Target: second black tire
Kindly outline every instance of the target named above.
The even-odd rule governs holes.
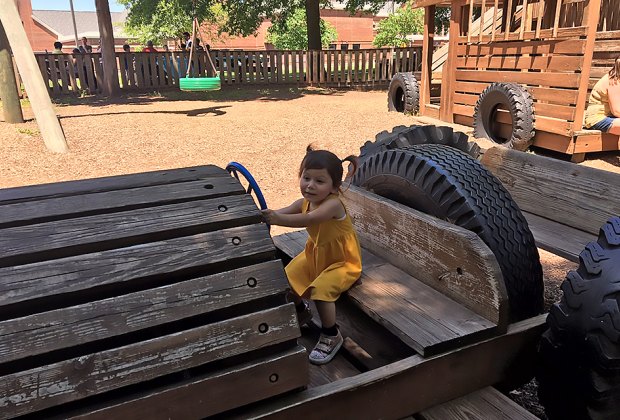
[[[521,320],[541,313],[543,309],[543,284],[542,269],[533,236],[524,217],[509,193],[495,177],[475,159],[455,148],[438,145],[418,145],[378,152],[363,160],[353,180],[353,184],[405,205],[475,232],[487,245],[495,255],[501,269],[509,297],[511,321]]]
[[[534,131],[534,114],[532,97],[526,89],[517,83],[492,83],[481,93],[475,105],[473,126],[474,126],[474,137],[488,139],[503,146],[517,150],[524,151],[533,143]],[[501,124],[495,120],[500,109],[508,111],[512,121],[510,134],[506,136],[499,135]]]
[[[415,77],[412,72],[404,72],[402,73],[396,73],[392,78],[388,90],[388,110],[391,111],[401,112],[407,114],[417,114],[419,111],[419,85]]]

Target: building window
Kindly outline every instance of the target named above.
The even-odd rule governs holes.
[[[329,50],[336,50],[336,44],[329,44]]]
[[[362,45],[358,43],[356,44],[354,43],[352,47],[354,51],[355,50],[359,50],[360,49],[360,45]]]
[[[348,50],[348,44],[344,43],[342,43],[341,46],[341,50]]]

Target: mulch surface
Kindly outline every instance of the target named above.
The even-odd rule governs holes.
[[[387,96],[385,90],[368,92],[257,86],[246,88],[226,88],[217,92],[193,93],[169,92],[127,96],[112,101],[95,97],[63,99],[55,104],[71,152],[63,155],[47,152],[29,104],[24,103],[25,124],[11,125],[0,120],[0,188],[209,164],[223,167],[230,161],[240,162],[250,170],[262,189],[270,208],[282,208],[299,197],[297,174],[300,163],[309,142],[330,150],[342,157],[359,152],[359,147],[383,130],[392,130],[393,126],[441,122],[387,112]],[[548,306],[562,297],[558,287],[569,269],[577,268],[575,264],[541,250],[545,279],[545,299]],[[591,156],[581,164],[620,173],[620,157],[618,153],[599,153]],[[513,398],[539,416],[543,415],[535,394],[535,382],[510,394]],[[286,229],[274,228],[271,233],[281,233]],[[469,134],[472,128],[458,127]]]

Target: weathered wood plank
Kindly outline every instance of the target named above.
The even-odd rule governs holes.
[[[64,308],[0,322],[0,364],[28,357],[128,333],[210,312],[284,292],[289,286],[280,260],[275,260],[233,270],[188,280],[183,282]]]
[[[536,241],[537,246],[564,258],[575,262],[579,262],[579,254],[584,248],[586,244],[597,239],[597,235],[582,231],[563,224],[558,223],[525,211],[522,212]]]
[[[329,418],[335,412],[346,412],[349,418],[401,418],[496,383],[517,373],[527,375],[533,372],[537,344],[545,326],[546,315],[540,315],[511,325],[506,334],[427,359],[417,355],[356,376],[263,403],[238,412],[234,418],[261,418],[280,419],[303,418],[309,413],[318,418]],[[517,367],[514,360],[520,360]]]
[[[225,264],[229,266],[244,260],[246,265],[274,257],[275,249],[264,225],[250,225],[141,245],[14,267],[0,268],[0,306],[13,305],[31,300],[38,300],[60,294],[66,300],[71,293],[95,292],[97,288],[106,285],[113,285],[121,293],[124,284],[140,279],[150,278],[152,282],[162,281],[165,276],[187,274],[200,275],[210,264]],[[20,305],[21,310],[28,309],[24,305]]]
[[[66,257],[164,240],[182,236],[261,222],[262,218],[251,196],[244,194],[235,196],[159,206],[157,207],[68,219],[3,229],[0,238],[0,267],[12,266]]]
[[[493,69],[513,69],[528,70],[532,69],[555,72],[577,71],[581,69],[583,58],[582,56],[563,56],[559,55],[547,56],[516,56],[512,57],[498,56],[466,56],[458,57],[456,61],[456,67],[464,69],[472,69],[477,70],[490,68]]]
[[[473,56],[496,55],[511,55],[534,54],[583,54],[585,50],[585,40],[573,39],[575,40],[549,39],[551,40],[507,42],[500,42],[476,44],[467,44],[459,43],[456,49],[458,56]]]
[[[494,324],[439,292],[367,251],[363,249],[363,272],[359,283],[349,289],[347,296],[365,313],[419,353],[427,357],[431,355],[497,332]],[[277,236],[274,241],[281,250],[285,249],[295,255],[304,249],[301,243],[302,234],[294,233]]]
[[[600,227],[612,216],[620,214],[620,175],[613,173],[541,156],[523,153],[503,148],[494,147],[486,151],[481,161],[506,187],[520,207],[526,211],[569,226],[597,235]],[[544,199],[544,205],[540,204]]]
[[[77,195],[53,198],[44,198],[37,200],[0,205],[0,228],[78,217],[114,212],[201,199],[213,198],[236,194],[244,194],[245,190],[237,180],[232,177],[214,177],[203,180],[116,190],[94,193],[85,193]]]
[[[570,88],[578,88],[581,75],[572,73],[564,73],[558,72],[552,73],[505,71],[495,71],[487,70],[482,72],[474,70],[455,70],[456,80],[461,81],[494,82],[510,82],[551,87]]]
[[[129,385],[205,364],[297,338],[300,334],[293,303],[281,306],[156,338],[116,348],[82,356],[37,368],[0,377],[0,408],[11,416],[18,416]]]
[[[500,268],[492,252],[475,233],[410,208],[353,186],[342,195],[347,209],[352,218],[362,244],[365,248],[471,310],[498,325],[499,330],[504,332],[508,322],[508,299]]]
[[[46,198],[116,190],[166,184],[189,181],[221,176],[229,176],[225,170],[213,165],[163,170],[126,175],[121,175],[90,179],[70,181],[1,189],[0,194],[0,204]]]
[[[135,396],[128,396],[123,400],[111,402],[110,406],[67,416],[72,419],[107,420],[114,418],[146,418],[154,420],[168,420],[172,418],[191,420],[197,420],[241,406],[305,386],[308,382],[308,370],[307,353],[303,347],[299,347],[225,370],[200,376],[176,385]]]
[[[348,295],[362,310],[419,353],[426,357],[460,346],[491,335],[496,332],[495,324],[445,296],[441,293],[390,264],[375,264],[363,272],[360,284],[353,287],[348,291]],[[363,260],[372,262],[380,259],[367,252],[363,252]]]
[[[443,420],[447,419],[456,420],[486,420],[490,419],[499,420],[535,420],[539,418],[529,412],[492,387],[486,387],[472,393],[428,409],[418,414],[419,418],[425,420]]]

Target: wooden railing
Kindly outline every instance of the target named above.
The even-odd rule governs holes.
[[[189,62],[189,53],[179,52],[135,53],[117,53],[116,58],[119,71],[119,82],[122,90],[140,90],[145,91],[179,87],[179,77],[186,77],[188,70],[191,77],[219,76],[223,85],[256,84],[293,84],[309,86],[330,87],[376,86],[387,85],[396,72],[420,71],[421,47],[350,50],[295,51],[287,50],[237,51],[215,50],[210,51],[215,70],[204,51],[193,55],[191,66]],[[101,92],[103,70],[101,54],[60,54],[36,53],[36,58],[43,76],[48,84],[52,96],[83,93],[93,94]],[[320,63],[316,67],[311,63]]]

